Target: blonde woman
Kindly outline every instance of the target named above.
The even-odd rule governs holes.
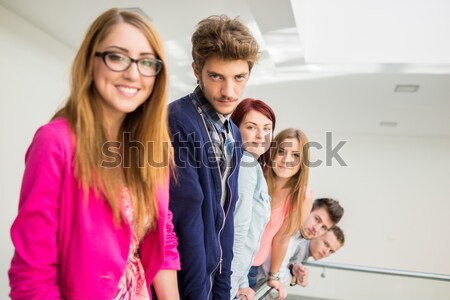
[[[152,25],[143,17],[136,13],[118,9],[110,9],[99,16],[90,27],[74,60],[71,75],[71,92],[65,105],[49,123],[38,129],[26,155],[26,166],[21,191],[18,215],[12,226],[11,234],[15,249],[9,273],[12,299],[151,299],[152,286],[159,299],[178,299],[176,272],[180,267],[176,238],[171,220],[172,216],[168,208],[168,180],[172,156],[167,126],[167,74],[161,40]]]
[[[309,172],[309,149],[307,136],[301,130],[289,128],[278,133],[274,139],[274,148],[271,157],[271,164],[266,173],[266,177],[269,193],[271,197],[271,213],[269,221],[262,236],[260,248],[253,261],[253,265],[249,273],[249,280],[250,286],[256,285],[256,278],[258,270],[258,266],[262,265],[270,253],[270,266],[268,284],[276,289],[279,294],[279,299],[284,299],[286,296],[286,290],[279,280],[279,271],[289,243],[290,237],[294,235],[299,229],[305,220],[311,210],[312,204],[312,191],[307,188]]]

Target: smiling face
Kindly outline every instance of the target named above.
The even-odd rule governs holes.
[[[280,179],[288,179],[295,175],[300,169],[301,165],[301,156],[302,146],[299,141],[295,138],[285,138],[279,145],[272,164],[275,175]]]
[[[251,153],[256,157],[259,157],[269,149],[272,138],[272,121],[261,113],[255,110],[250,110],[245,116],[239,127],[242,138],[243,146],[245,150]]]
[[[206,61],[200,73],[199,74],[194,62],[193,65],[194,73],[199,82],[200,86],[205,97],[215,110],[217,112],[224,115],[231,114],[237,106],[238,102],[241,97],[247,83],[250,72],[247,61],[241,60],[226,60],[214,57],[209,57]]]
[[[126,114],[132,112],[148,99],[153,89],[155,81],[155,77],[143,77],[139,71],[136,63],[132,63],[127,70],[120,72],[113,71],[108,68],[101,57],[95,57],[93,76],[95,87],[99,94],[105,119],[110,123],[116,123],[121,124]],[[154,52],[147,39],[141,31],[132,25],[125,23],[119,23],[112,28],[110,33],[105,38],[98,46],[96,52],[112,52],[124,54],[134,59],[147,58],[155,58]]]
[[[315,238],[310,241],[310,245],[309,247],[311,256],[316,260],[324,258],[336,252],[342,245],[337,238],[333,231],[328,231],[320,237]]]
[[[312,211],[311,212],[304,223],[302,229],[302,236],[307,239],[312,239],[322,235],[334,225],[330,217],[328,212],[323,206]]]

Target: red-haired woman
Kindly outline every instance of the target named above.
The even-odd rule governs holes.
[[[238,183],[239,195],[234,215],[235,233],[233,252],[231,287],[231,299],[245,294],[249,300],[253,297],[254,291],[250,288],[247,275],[258,250],[262,234],[270,217],[271,208],[267,185],[264,175],[264,171],[267,167],[270,159],[270,148],[276,120],[273,110],[264,101],[248,98],[241,101],[231,116],[234,123],[239,127],[242,137],[244,152],[240,165]]]

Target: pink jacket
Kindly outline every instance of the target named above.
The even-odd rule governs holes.
[[[74,138],[65,119],[57,119],[40,128],[36,133],[26,155],[26,166],[21,190],[18,215],[11,228],[11,236],[15,247],[15,251],[9,272],[12,299],[110,299],[114,296],[120,278],[126,265],[130,244],[131,233],[128,225],[120,226],[114,225],[111,210],[107,203],[90,191],[87,202],[74,176]],[[177,248],[177,239],[173,230],[172,215],[168,208],[168,190],[160,188],[157,193],[159,213],[157,220],[157,229],[147,234],[140,246],[140,253],[145,272],[147,284],[151,284],[158,271],[162,269],[170,269],[179,270],[180,266]]]

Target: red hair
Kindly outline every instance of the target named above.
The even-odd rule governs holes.
[[[263,101],[258,99],[246,98],[240,102],[234,111],[231,116],[232,121],[239,127],[247,114],[251,111],[254,110],[262,114],[269,119],[272,123],[272,135],[275,129],[276,119],[275,114],[271,107]],[[258,160],[260,163],[264,171],[270,165],[270,161],[272,145],[264,154],[262,154]]]

